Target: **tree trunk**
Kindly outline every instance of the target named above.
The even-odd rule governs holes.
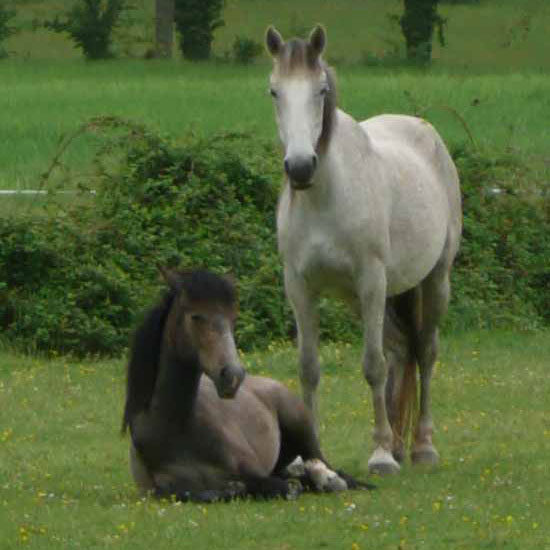
[[[405,11],[400,20],[402,31],[406,41],[407,59],[415,63],[422,64],[427,64],[431,61],[433,33],[436,25],[441,25],[443,21],[437,12],[437,8],[438,0],[404,0]]]
[[[158,58],[172,58],[173,40],[174,12],[174,0],[155,0],[155,56]]]

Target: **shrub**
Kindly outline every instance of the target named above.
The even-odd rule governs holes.
[[[180,36],[180,49],[184,57],[190,60],[204,60],[210,57],[213,34],[216,29],[224,24],[221,16],[221,12],[224,4],[224,0],[175,0],[175,24]]]
[[[76,47],[81,48],[85,56],[89,60],[105,59],[112,57],[111,45],[112,41],[112,34],[122,12],[125,8],[125,0],[78,0],[69,11],[64,14],[63,18],[56,16],[54,20],[45,22],[44,27],[59,33],[65,32],[69,34]]]
[[[533,185],[532,173],[513,155],[494,155],[458,146],[452,152],[460,174],[463,199],[464,225],[461,247],[453,273],[453,305],[448,321],[449,326],[464,328],[474,326],[487,327],[511,325],[523,328],[531,328],[550,321],[550,238],[550,196],[544,186]]]
[[[232,47],[234,60],[241,64],[250,64],[262,53],[263,49],[262,45],[252,39],[246,37],[236,36]]]
[[[51,217],[5,219],[0,222],[0,293],[0,319],[5,337],[28,348],[76,353],[119,353],[126,343],[136,314],[151,303],[159,289],[158,265],[203,266],[218,272],[230,272],[237,276],[241,307],[238,336],[245,346],[262,345],[288,334],[290,320],[283,294],[280,267],[276,252],[274,220],[277,191],[273,148],[242,135],[223,135],[206,141],[189,135],[181,144],[174,144],[135,126],[128,127],[128,134],[109,141],[97,158],[98,179],[95,183],[97,194],[91,204],[68,210],[55,210]],[[104,154],[124,144],[122,165],[111,172],[107,167],[113,158]],[[120,122],[110,119],[91,123],[96,132],[101,125],[120,128]]]
[[[280,158],[275,146],[249,135],[225,134],[206,139],[190,135],[177,143],[153,134],[145,128],[113,118],[99,118],[84,127],[102,134],[105,140],[96,157],[95,198],[75,202],[76,206],[50,209],[50,214],[0,218],[0,327],[5,338],[25,349],[55,350],[59,352],[117,354],[125,348],[137,314],[152,303],[161,287],[157,266],[204,267],[219,272],[230,272],[236,277],[241,311],[237,326],[237,338],[240,348],[260,347],[293,334],[294,322],[283,293],[281,264],[276,250],[275,215],[280,175]],[[464,236],[453,274],[453,300],[445,328],[493,327],[503,325],[528,328],[550,323],[550,192],[532,184],[532,175],[522,163],[510,155],[497,156],[457,146],[452,152],[461,173],[464,208]],[[362,334],[348,308],[325,298],[321,305],[322,338],[351,340]]]

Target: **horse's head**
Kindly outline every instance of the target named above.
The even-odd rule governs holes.
[[[282,37],[274,27],[269,27],[266,34],[266,46],[274,61],[274,66],[270,79],[270,92],[274,101],[280,138],[284,148],[284,168],[292,188],[299,190],[308,189],[312,184],[314,175],[318,162],[318,153],[327,142],[330,133],[335,106],[335,93],[333,77],[321,58],[326,42],[326,35],[323,27],[317,26],[311,33],[308,41],[293,39],[285,43]]]
[[[198,270],[187,273],[175,272],[167,276],[170,285],[178,290],[169,320],[168,337],[180,358],[188,358],[191,354],[198,363],[203,373],[214,382],[219,396],[223,398],[233,398],[245,376],[245,371],[240,362],[235,343],[233,333],[236,316],[236,299],[233,284],[228,278],[219,276],[207,271]]]

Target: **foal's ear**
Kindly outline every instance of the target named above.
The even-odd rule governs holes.
[[[309,43],[313,51],[317,56],[321,55],[325,48],[326,42],[326,31],[322,25],[318,24],[312,31],[309,37]]]
[[[281,35],[273,26],[269,26],[266,32],[266,37],[265,41],[268,52],[274,57],[278,56],[284,44],[284,41]]]
[[[160,265],[157,265],[158,270],[162,278],[168,286],[172,289],[176,289],[180,283],[180,279],[178,273],[173,270]]]

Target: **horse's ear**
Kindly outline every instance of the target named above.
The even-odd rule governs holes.
[[[161,265],[157,265],[157,268],[161,276],[164,281],[171,289],[176,289],[180,281],[177,272],[173,270]]]
[[[230,272],[223,274],[222,278],[227,282],[230,284],[234,291],[237,287],[237,278],[235,274],[231,272]]]
[[[269,26],[266,32],[266,37],[265,41],[268,52],[274,57],[278,56],[284,44],[284,41],[281,35],[273,26]]]
[[[318,24],[312,31],[309,38],[309,43],[314,53],[318,56],[322,54],[325,48],[326,44],[326,31],[322,25]]]

